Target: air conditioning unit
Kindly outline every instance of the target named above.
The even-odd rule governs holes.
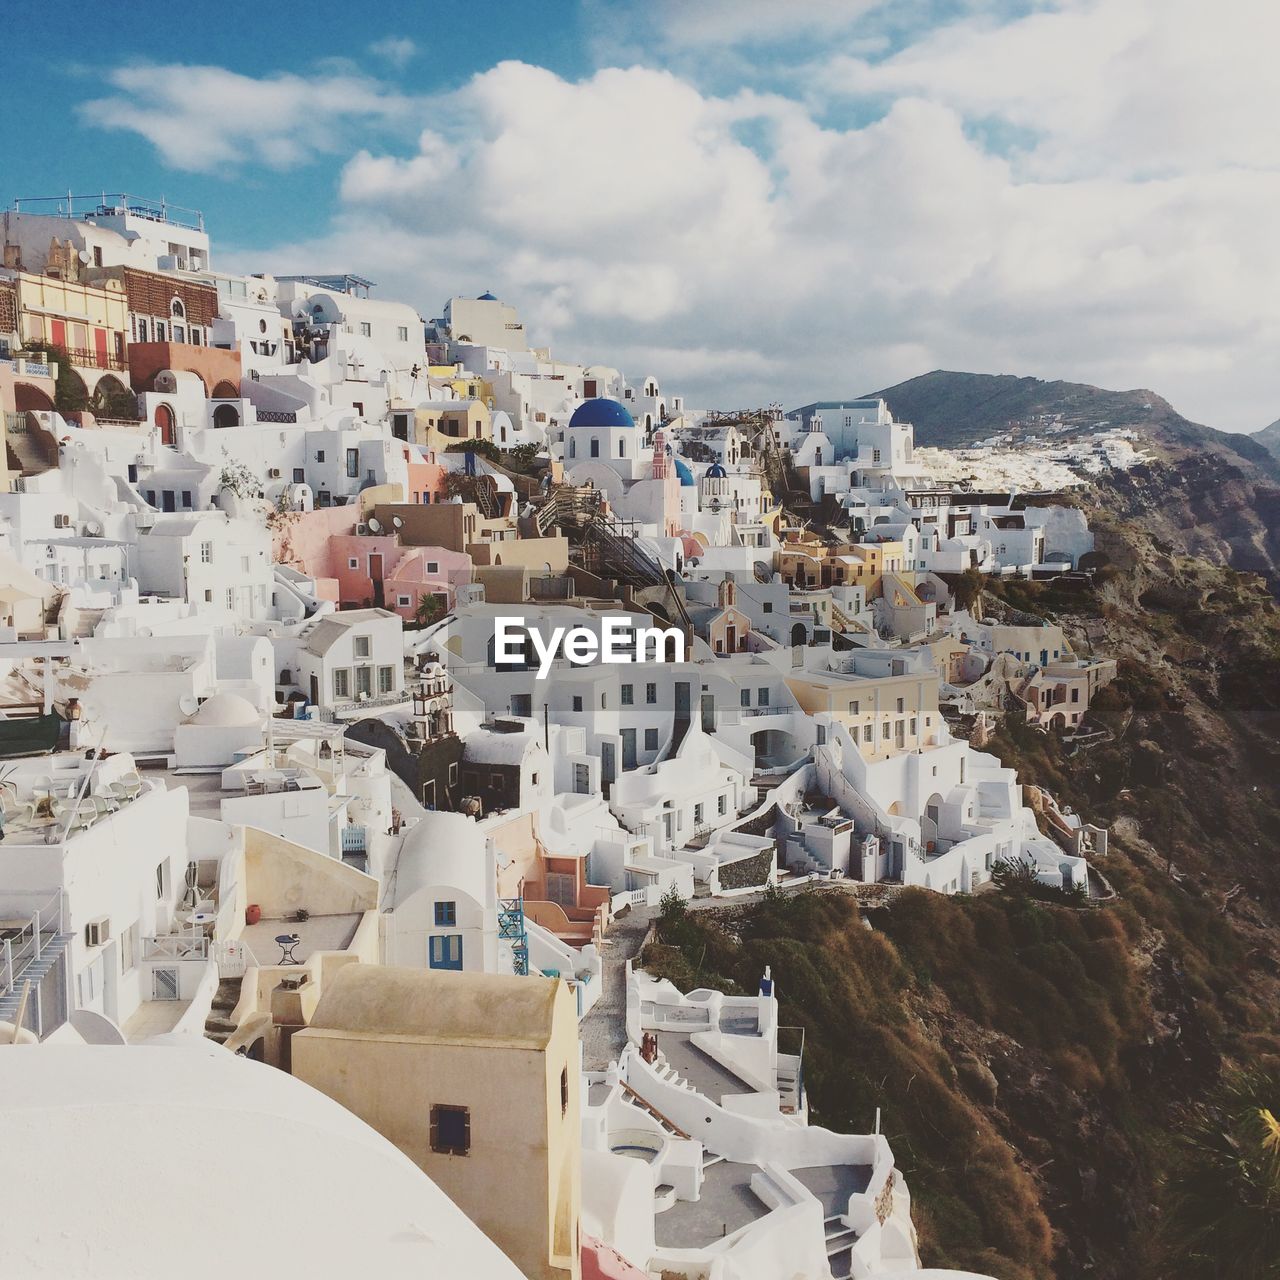
[[[356,531],[357,535],[366,536],[370,534],[370,526],[366,523],[361,522],[356,524]]]
[[[279,479],[281,476],[281,470],[278,468],[271,468],[268,472],[268,477],[271,479]]]
[[[103,946],[110,938],[110,918],[104,916],[85,923],[85,945],[91,947]]]

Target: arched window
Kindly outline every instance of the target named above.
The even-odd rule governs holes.
[[[625,437],[619,439],[618,446],[618,454],[619,458],[626,458],[626,442]]]
[[[175,297],[171,302],[170,307],[170,313],[172,317],[179,319],[185,318],[185,309],[183,303],[179,298]]]

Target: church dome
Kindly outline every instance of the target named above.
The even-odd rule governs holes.
[[[725,478],[727,473],[724,466],[717,462],[710,465],[706,472],[706,478],[711,479],[718,479]]]
[[[595,398],[583,402],[574,412],[569,423],[570,428],[630,428],[635,426],[634,420],[626,407],[616,400],[605,398]]]
[[[682,487],[694,487],[695,481],[692,472],[686,463],[677,458],[673,459],[675,468],[676,474]]]

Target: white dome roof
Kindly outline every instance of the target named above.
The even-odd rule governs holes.
[[[56,1045],[0,1050],[0,1129],[5,1135],[5,1160],[0,1163],[0,1193],[5,1201],[5,1268],[25,1277],[190,1277],[207,1280],[227,1275],[228,1260],[251,1258],[254,1275],[464,1276],[478,1280],[520,1280],[520,1273],[431,1180],[387,1140],[345,1108],[285,1073],[191,1039],[192,1047]],[[130,1172],[127,1178],[105,1177],[96,1152]]]
[[[188,718],[187,723],[213,727],[260,726],[262,716],[247,699],[233,693],[218,693],[210,697]]]

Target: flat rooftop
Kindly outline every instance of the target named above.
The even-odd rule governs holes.
[[[677,1200],[673,1206],[655,1216],[655,1242],[661,1248],[702,1248],[765,1216],[771,1209],[756,1196],[750,1185],[752,1176],[761,1171],[759,1166],[724,1160],[708,1166],[705,1171],[700,1198],[696,1201]]]
[[[315,951],[344,951],[350,943],[362,918],[360,912],[330,915],[314,915],[302,922],[273,918],[262,919],[257,924],[246,926],[240,937],[260,966],[272,966],[280,964],[283,952],[281,944],[275,941],[277,936],[298,934],[299,942],[292,952],[294,959],[303,964]]]

